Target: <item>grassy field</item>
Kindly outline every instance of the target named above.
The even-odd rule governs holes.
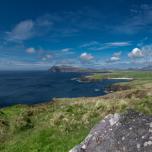
[[[110,78],[115,78],[126,77],[133,78],[137,80],[151,80],[152,82],[152,72],[150,71],[112,71],[109,73],[102,73],[102,74],[100,73],[94,74],[87,76],[86,77],[91,80],[98,80]]]
[[[127,89],[123,90],[114,92],[102,97],[83,98],[55,99],[55,101],[50,103],[32,106],[18,105],[6,108],[0,109],[0,151],[3,152],[66,152],[74,146],[82,141],[88,133],[93,126],[100,120],[110,113],[121,112],[131,108],[146,114],[152,114],[152,72],[135,72],[131,71],[119,72],[120,71],[109,74],[95,74],[90,76],[90,79],[98,79],[117,77],[131,77],[135,80],[126,83],[122,83],[118,85],[126,85],[131,86]]]

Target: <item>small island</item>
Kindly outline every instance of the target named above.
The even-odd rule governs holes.
[[[87,68],[76,67],[72,66],[64,65],[54,65],[56,66],[52,66],[49,70],[51,72],[72,72],[70,73],[74,72],[74,73],[76,72],[79,73],[77,72],[82,73],[87,73],[98,72],[102,72],[100,71],[95,69]]]

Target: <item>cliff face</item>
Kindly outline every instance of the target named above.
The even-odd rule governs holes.
[[[151,152],[152,148],[152,116],[146,116],[140,113],[137,113],[133,111],[127,111],[129,112],[124,114],[118,115],[120,114],[109,115],[97,125],[92,129],[90,133],[82,143],[71,150],[69,151],[72,152]]]
[[[51,72],[95,72],[95,70],[82,68],[69,66],[62,65],[60,66],[53,66],[48,70]]]

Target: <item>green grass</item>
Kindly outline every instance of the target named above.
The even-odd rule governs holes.
[[[86,77],[89,78],[91,80],[100,80],[108,78],[115,78],[126,77],[133,78],[137,80],[152,80],[152,71],[115,71],[111,73],[99,74],[101,73],[93,74]]]
[[[152,114],[152,87],[151,78],[152,74],[148,72],[147,73],[139,72],[128,72],[118,72],[112,73],[111,76],[118,77],[122,76],[129,77],[133,77],[137,80],[132,81],[128,83],[123,83],[123,85],[129,85],[132,87],[127,90],[117,91],[103,97],[82,98],[56,99],[56,101],[44,104],[32,106],[28,106],[20,105],[4,108],[0,110],[0,151],[3,152],[65,152],[69,151],[72,147],[81,142],[89,132],[91,128],[103,118],[110,113],[123,112],[130,108],[134,109],[137,111],[142,112],[146,114]]]

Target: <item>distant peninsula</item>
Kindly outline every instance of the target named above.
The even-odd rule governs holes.
[[[53,66],[48,70],[51,72],[87,72],[85,73],[94,72],[102,72],[100,71],[95,69],[85,68],[71,66],[63,65],[58,65],[60,66],[56,65],[58,66]]]

